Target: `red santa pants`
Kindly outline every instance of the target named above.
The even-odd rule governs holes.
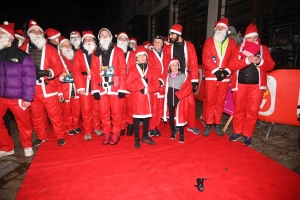
[[[93,123],[93,108],[94,98],[93,96],[89,94],[88,96],[84,95],[81,95],[80,98],[80,104],[82,116],[82,120],[83,134],[90,134],[92,133]]]
[[[58,99],[57,95],[45,98],[43,93],[41,87],[36,87],[36,92],[31,106],[30,109],[33,125],[33,127],[36,133],[37,138],[41,140],[45,140],[48,139],[48,135],[46,131],[47,127],[45,117],[46,119],[46,111],[49,117],[54,130],[54,134],[57,139],[63,139],[66,131],[64,124],[64,118],[63,120],[60,104],[58,101]]]
[[[227,92],[229,86],[229,82],[225,82],[209,80],[210,81],[205,81],[204,92],[204,97],[203,102],[204,100],[203,109],[203,117],[205,124],[221,124],[221,122],[224,106],[225,101]]]
[[[263,97],[264,91],[259,89],[259,85],[257,84],[238,84],[238,91],[233,92],[234,105],[233,124],[233,133],[237,134],[241,134],[247,137],[252,137],[254,132],[258,115],[260,105]]]
[[[98,101],[98,100],[93,99],[92,120],[93,120],[92,124],[93,122],[92,128],[93,126],[93,130],[101,130],[101,126],[100,113],[100,107]]]
[[[60,103],[62,112],[62,115],[64,119],[64,122],[66,130],[71,130],[77,128],[79,128],[79,121],[81,113],[80,106],[80,99],[78,98],[70,98],[70,102]]]
[[[126,128],[126,124],[133,124],[132,109],[132,103],[131,94],[126,94],[124,100],[122,112],[122,124],[121,128],[124,129]]]
[[[102,128],[102,132],[105,133],[109,133],[120,134],[121,130],[122,120],[122,112],[124,100],[125,98],[120,99],[117,95],[110,95],[104,94],[106,95],[101,95],[101,99],[99,100],[98,101],[100,109],[100,116]]]
[[[24,110],[19,106],[18,101],[19,100],[13,99],[8,99],[0,97],[0,146],[0,150],[5,151],[10,151],[14,149],[14,144],[12,139],[9,135],[5,125],[4,122],[3,117],[8,109],[10,109],[13,114],[16,121],[19,132],[19,133],[21,144],[23,148],[32,147],[32,128],[30,120],[30,115],[29,110],[28,108]]]
[[[150,118],[150,122],[149,129],[154,130],[155,128],[159,128],[159,125],[163,114],[163,110],[164,98],[158,98],[158,95],[155,94],[155,95],[150,96],[154,98],[151,99],[151,103],[152,117]]]

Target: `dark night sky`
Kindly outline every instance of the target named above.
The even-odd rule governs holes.
[[[45,30],[48,28],[54,28],[60,31],[64,35],[68,37],[70,32],[73,30],[83,31],[81,30],[92,30],[95,35],[97,35],[99,30],[104,27],[109,28],[112,32],[114,34],[119,31],[115,21],[119,19],[118,10],[120,9],[118,5],[119,0],[47,0],[0,0],[1,7],[0,18],[0,23],[7,21],[15,23],[15,29],[25,28],[27,31],[27,25],[30,19],[36,20],[41,27]]]

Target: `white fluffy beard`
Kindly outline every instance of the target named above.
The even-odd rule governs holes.
[[[74,37],[76,38],[70,38],[70,40],[71,44],[76,48],[74,49],[79,49],[81,42],[81,38],[78,38]]]
[[[32,43],[37,46],[38,49],[42,49],[46,43],[46,40],[43,35],[37,35],[30,33],[29,32],[29,36]]]
[[[96,46],[96,43],[94,42],[87,42],[83,44],[84,49],[87,50],[89,55],[92,53]]]
[[[10,35],[5,33],[6,34],[2,34],[0,38],[0,50],[1,50],[7,46],[9,42],[11,36]]]
[[[100,39],[99,43],[102,48],[106,50],[107,50],[112,40],[112,37],[111,37],[107,39]]]
[[[73,49],[71,49],[61,48],[62,54],[63,55],[68,59],[71,60],[73,59],[74,53]]]
[[[215,41],[218,42],[222,42],[225,38],[227,31],[228,30],[222,31],[217,31],[217,29],[214,33],[214,37],[213,35]]]
[[[123,42],[118,40],[117,42],[117,46],[122,49],[124,53],[127,53],[128,43],[129,42]]]

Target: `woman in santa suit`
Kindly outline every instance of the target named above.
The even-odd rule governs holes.
[[[152,66],[152,64],[147,62],[147,49],[141,46],[142,47],[137,47],[135,56],[137,61],[135,66],[129,67],[128,77],[126,82],[127,88],[130,92],[132,97],[133,113],[133,126],[135,138],[134,148],[140,148],[139,125],[139,120],[143,118],[143,136],[141,142],[153,145],[156,143],[148,136],[149,121],[152,116],[151,104],[151,100],[155,92],[159,91],[159,83],[157,74]]]
[[[275,63],[270,54],[268,47],[260,44],[260,42],[256,25],[250,24],[247,28],[245,34],[243,44],[234,51],[230,65],[233,72],[231,83],[233,94],[234,103],[233,126],[233,133],[229,138],[230,141],[235,141],[242,136],[244,136],[244,145],[249,146],[252,144],[252,138],[256,124],[260,105],[263,97],[264,92],[267,88],[267,71],[274,69]]]

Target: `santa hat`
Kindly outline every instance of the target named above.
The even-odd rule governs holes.
[[[146,54],[148,57],[147,50],[144,46],[138,46],[136,49],[135,54],[136,52],[135,57],[138,57],[139,55]]]
[[[20,29],[16,30],[15,31],[15,37],[18,37],[24,40],[26,40],[24,32]]]
[[[50,39],[54,39],[61,36],[61,33],[55,29],[51,28],[47,28],[49,29],[45,30],[45,35],[47,35],[47,38]]]
[[[28,27],[27,33],[28,35],[32,28],[38,27],[36,28],[39,28],[43,33],[43,29],[38,25],[36,21],[32,20],[30,20]]]
[[[82,31],[82,39],[81,39],[83,43],[85,37],[89,36],[95,38],[96,40],[96,38],[92,32],[93,31]]]
[[[81,37],[81,34],[77,31],[75,30],[70,33],[70,38],[75,37]]]
[[[155,39],[159,39],[163,42],[164,42],[164,38],[162,36],[158,35],[154,37],[153,40],[154,42]]]
[[[64,42],[69,41],[70,43],[69,38],[68,40],[65,36],[61,36],[59,39],[59,46],[61,46]]]
[[[257,26],[251,23],[250,23],[246,30],[244,38],[256,36],[258,36],[258,33]]]
[[[14,29],[14,23],[8,23],[6,20],[4,23],[0,25],[0,30],[4,32],[9,34],[10,35],[14,38],[15,37],[14,34],[15,34]]]
[[[110,30],[106,28],[102,28],[102,30],[101,28],[98,34],[98,39],[100,39],[100,35],[101,31],[106,30],[108,32],[109,32],[109,33],[112,38],[112,35],[110,31],[109,31]]]
[[[180,63],[178,59],[176,58],[172,58],[170,61],[168,66],[169,66],[170,69],[171,64],[175,62],[177,62],[180,70]]]
[[[229,26],[228,19],[227,18],[223,18],[218,21],[215,21],[214,30],[216,30],[216,27],[220,25],[221,26],[227,27],[226,28],[229,32]]]
[[[120,32],[117,36],[118,39],[120,36],[124,36],[128,39],[129,39],[127,34],[124,32]]]
[[[133,37],[131,37],[129,41],[130,42],[137,43],[137,39]]]
[[[183,27],[179,24],[174,24],[171,28],[169,32],[175,33],[179,35],[182,35],[182,29]]]

